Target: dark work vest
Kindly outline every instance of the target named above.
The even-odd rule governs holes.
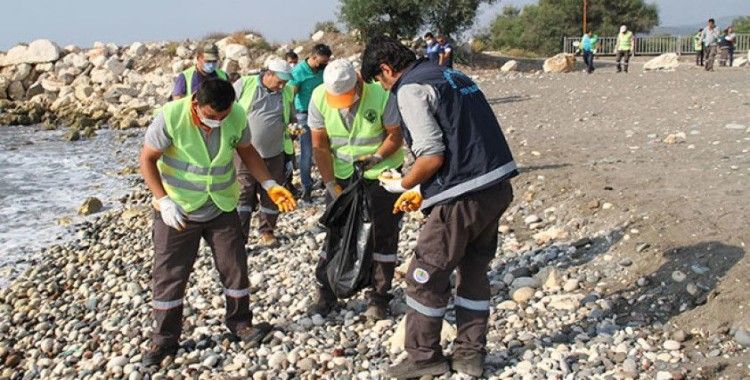
[[[428,209],[437,204],[448,202],[463,195],[481,190],[518,175],[517,168],[507,143],[492,109],[484,95],[470,78],[461,72],[441,67],[426,59],[420,59],[407,68],[393,87],[392,92],[395,97],[400,87],[409,84],[431,85],[436,91],[438,102],[434,116],[442,131],[445,148],[443,154],[444,162],[438,172],[420,186],[424,198],[422,209]],[[402,129],[407,145],[411,147],[413,141],[406,124]]]

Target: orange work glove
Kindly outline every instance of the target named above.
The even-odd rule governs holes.
[[[409,190],[401,194],[394,204],[393,214],[397,214],[399,212],[411,212],[419,210],[421,206],[423,199],[420,191],[418,187],[412,190]]]
[[[296,209],[296,203],[294,199],[292,194],[285,188],[279,185],[275,181],[271,184],[263,184],[268,194],[271,199],[277,206],[281,212],[290,212]]]

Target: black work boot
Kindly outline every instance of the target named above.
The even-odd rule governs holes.
[[[308,312],[310,316],[318,314],[325,317],[332,312],[336,304],[336,299],[334,294],[330,291],[321,287],[319,287],[316,301],[309,307]]]
[[[259,346],[268,333],[273,329],[272,325],[266,322],[262,322],[254,325],[242,328],[236,332],[236,336],[251,347],[255,347]]]
[[[419,378],[423,376],[439,376],[450,371],[448,363],[445,359],[431,362],[424,362],[418,363],[414,362],[409,359],[406,359],[400,363],[393,366],[389,367],[386,373],[386,378],[406,379],[415,378]]]
[[[142,361],[142,365],[145,367],[160,365],[165,358],[169,356],[174,356],[178,353],[179,346],[178,344],[162,345],[152,344],[147,352],[144,353]]]
[[[475,377],[481,377],[484,372],[484,355],[477,352],[459,352],[454,353],[451,362],[451,366],[454,371],[467,375]]]

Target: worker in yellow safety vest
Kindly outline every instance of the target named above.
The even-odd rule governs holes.
[[[620,33],[618,34],[615,51],[616,49],[617,73],[624,71],[626,73],[628,72],[629,60],[633,54],[634,48],[634,40],[633,33],[629,31],[626,25],[622,25],[620,29]]]
[[[374,239],[371,279],[372,289],[369,294],[369,305],[364,315],[370,319],[379,320],[387,317],[389,300],[393,297],[389,294],[397,260],[398,238],[401,215],[395,215],[390,211],[398,195],[389,193],[379,185],[378,177],[384,172],[402,167],[404,155],[402,147],[401,120],[395,100],[378,84],[364,83],[351,63],[344,58],[328,63],[323,75],[323,83],[313,91],[308,110],[308,122],[312,135],[313,155],[327,189],[327,201],[332,202],[352,180],[355,170],[355,162],[360,161],[364,168],[363,178],[369,196]],[[317,300],[310,308],[310,314],[326,315],[335,307],[335,297],[327,280],[326,268],[330,255],[323,250],[315,272],[319,287]]]
[[[152,268],[152,307],[155,320],[151,346],[143,356],[144,366],[158,365],[166,357],[177,353],[182,327],[183,300],[190,273],[198,254],[201,239],[205,240],[213,252],[214,260],[224,289],[226,313],[225,322],[231,333],[251,346],[259,344],[272,327],[267,323],[253,324],[249,301],[249,286],[247,260],[237,208],[241,188],[236,178],[234,159],[236,153],[253,176],[260,182],[278,209],[285,212],[293,210],[296,206],[292,195],[272,179],[262,159],[252,145],[245,110],[235,103],[235,93],[230,82],[214,79],[203,82],[194,96],[167,103],[156,116],[147,131],[140,159],[140,168],[146,184],[153,194],[155,211],[153,225],[154,257]]]

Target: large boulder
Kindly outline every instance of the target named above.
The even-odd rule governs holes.
[[[41,80],[41,85],[44,90],[50,92],[59,92],[61,88],[65,86],[65,82],[59,79],[52,77],[48,77]]]
[[[311,40],[317,42],[321,40],[325,35],[325,31],[321,30],[320,30],[316,32],[311,36]]]
[[[543,65],[543,69],[545,73],[565,73],[573,71],[575,67],[576,60],[575,55],[566,53],[561,53],[545,60]]]
[[[518,62],[514,60],[511,60],[507,62],[501,67],[501,72],[507,72],[516,71],[518,67]]]
[[[144,55],[148,50],[146,46],[143,43],[139,42],[135,42],[129,47],[128,51],[128,55],[132,57],[136,57]]]
[[[103,67],[115,76],[119,76],[123,74],[126,69],[126,67],[120,60],[113,56],[104,63]]]
[[[19,81],[12,81],[6,90],[8,98],[16,101],[24,99],[26,94],[26,90],[24,89],[23,84]]]
[[[31,73],[32,69],[31,65],[26,63],[23,63],[16,66],[11,78],[12,81],[22,81],[28,78]]]
[[[743,67],[748,66],[749,63],[748,58],[742,57],[737,57],[739,58],[735,58],[733,63],[733,67]]]
[[[43,63],[56,61],[61,56],[61,48],[51,41],[46,39],[34,40],[29,46],[19,45],[12,48],[6,53],[5,57],[0,60],[0,67],[25,63]]]
[[[246,46],[239,44],[227,44],[224,49],[224,54],[227,59],[234,60],[236,61],[245,56],[249,56],[249,50]]]
[[[676,69],[679,65],[679,56],[675,53],[666,53],[659,56],[648,61],[644,66],[644,70],[672,70]]]

